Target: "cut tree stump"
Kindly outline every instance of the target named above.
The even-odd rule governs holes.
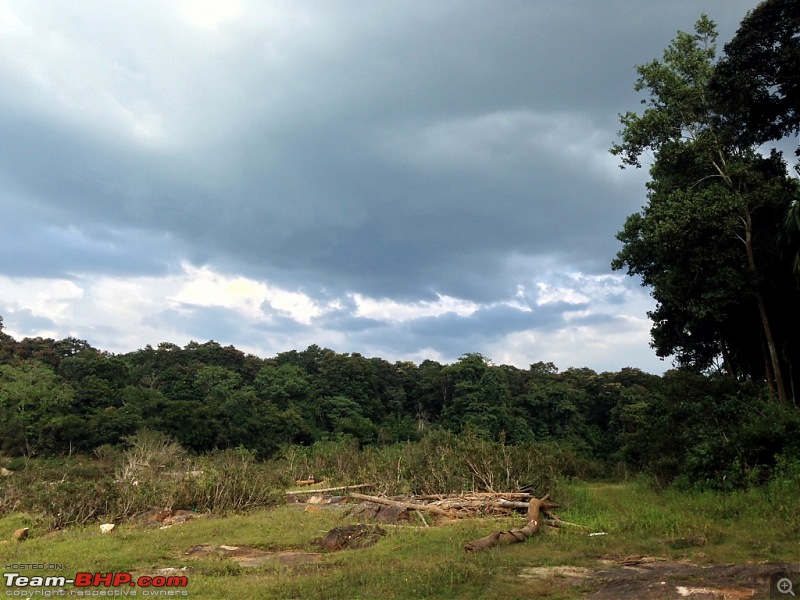
[[[549,511],[557,505],[547,502],[549,495],[545,495],[542,499],[531,498],[528,508],[527,517],[527,523],[524,527],[512,529],[508,531],[500,531],[494,532],[482,538],[470,542],[465,545],[465,551],[472,552],[500,545],[505,545],[524,541],[533,535],[539,532],[541,523],[540,518],[540,511],[556,519]]]

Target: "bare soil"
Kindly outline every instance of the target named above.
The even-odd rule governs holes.
[[[214,545],[201,545],[193,547],[186,551],[185,555],[199,558],[203,558],[211,556],[229,558],[243,567],[257,567],[270,564],[286,566],[295,568],[318,562],[322,559],[322,553],[291,551],[270,552],[257,548],[242,546]]]
[[[757,564],[728,564],[698,565],[689,562],[642,556],[632,557],[607,556],[599,560],[596,566],[586,567],[559,566],[553,567],[533,567],[524,569],[519,576],[533,580],[546,580],[559,587],[577,587],[587,591],[583,597],[594,600],[659,600],[674,599],[717,600],[770,599],[770,583],[773,577],[784,574],[789,570],[797,572],[800,568],[800,564],[773,563]]]

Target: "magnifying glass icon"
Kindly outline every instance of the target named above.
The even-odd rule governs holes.
[[[780,578],[777,582],[776,586],[778,591],[782,594],[789,594],[793,597],[797,596],[793,591],[793,584],[791,580],[787,578]]]

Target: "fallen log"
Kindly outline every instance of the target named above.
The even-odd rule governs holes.
[[[343,490],[358,489],[370,487],[374,487],[374,484],[368,483],[355,485],[333,487],[317,489],[298,490],[286,491],[285,494],[313,494],[337,491]]]
[[[298,486],[304,486],[313,485],[317,483],[319,483],[316,479],[312,478],[308,479],[304,479],[296,480],[295,483]]]
[[[521,528],[515,528],[508,531],[500,531],[494,532],[482,538],[468,542],[465,546],[465,551],[472,552],[485,549],[499,545],[505,545],[524,541],[541,530],[540,529],[540,511],[549,515],[549,511],[553,504],[547,502],[549,495],[547,495],[541,499],[531,498],[528,509],[527,516],[527,522],[525,526]]]
[[[450,494],[438,494],[420,495],[414,496],[416,499],[427,500],[467,499],[490,498],[504,498],[506,499],[515,498],[523,500],[533,497],[532,493],[522,492],[466,492],[468,493]]]
[[[395,506],[412,510],[416,510],[428,512],[451,518],[457,518],[458,514],[451,511],[445,510],[435,506],[403,502],[380,497],[370,496],[358,493],[350,493],[349,495],[353,498],[390,506]]]

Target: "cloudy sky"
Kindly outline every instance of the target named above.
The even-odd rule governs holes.
[[[311,344],[393,360],[452,362],[469,351],[524,368],[536,361],[552,361],[561,369],[587,366],[600,371],[632,366],[659,373],[670,367],[649,349],[649,291],[608,265],[620,247],[614,236],[628,215],[643,205],[646,172],[620,169],[608,150],[619,128],[618,113],[639,108],[634,66],[659,56],[678,30],[690,30],[702,11],[718,23],[721,43],[727,41],[756,0],[507,0],[503,2],[476,0],[138,0],[134,2],[0,0],[0,315],[12,336],[79,337],[102,349],[122,353],[162,342],[215,341],[265,357]]]

